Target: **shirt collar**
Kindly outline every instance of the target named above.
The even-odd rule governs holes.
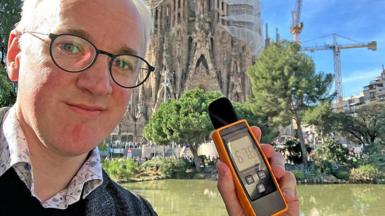
[[[33,178],[31,166],[30,156],[27,143],[25,137],[18,120],[17,120],[15,107],[12,107],[6,115],[0,128],[0,177],[10,168],[13,167],[21,180],[24,182],[31,192],[33,196],[37,197],[34,192]],[[47,208],[52,208],[65,209],[70,205],[80,200],[81,196],[84,198],[103,183],[103,178],[101,162],[98,148],[96,148],[90,152],[89,156],[69,184],[68,187],[59,192],[41,204]]]

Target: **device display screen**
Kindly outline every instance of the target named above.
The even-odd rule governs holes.
[[[251,136],[243,136],[237,139],[231,140],[228,142],[228,146],[230,151],[233,156],[235,163],[237,167],[240,172],[247,170],[248,168],[255,167],[255,166],[260,164],[260,158],[257,151],[256,147],[253,143],[250,137]]]
[[[225,141],[229,154],[237,171],[238,175],[240,179],[243,183],[243,185],[249,196],[250,200],[254,200],[267,195],[277,190],[273,182],[272,177],[262,156],[253,139],[246,128],[241,128],[232,132],[228,133],[223,137]]]

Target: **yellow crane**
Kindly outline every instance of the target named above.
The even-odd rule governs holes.
[[[372,41],[368,43],[362,43],[358,42],[350,44],[347,44],[341,45],[337,43],[337,36],[347,39],[349,39],[348,38],[340,36],[334,33],[332,34],[333,38],[333,44],[327,44],[320,46],[305,47],[301,47],[302,52],[303,51],[308,51],[313,52],[323,50],[332,50],[333,52],[334,67],[335,79],[335,87],[337,95],[337,110],[339,111],[343,111],[343,96],[342,85],[341,66],[341,62],[340,53],[342,49],[363,48],[367,48],[374,51],[377,49],[377,43],[376,41]]]
[[[300,21],[301,10],[302,6],[302,0],[296,0],[296,4],[295,8],[292,12],[292,25],[290,29],[290,33],[291,32],[293,36],[293,40],[299,44],[300,44],[300,35],[304,25],[303,22]]]
[[[367,48],[371,50],[375,51],[377,47],[376,41],[372,41],[368,43],[359,43],[347,44],[341,45],[337,43],[337,34],[333,34],[333,44],[326,44],[322,46],[305,47],[301,47],[301,51],[309,51],[311,52],[323,50],[332,50],[333,52],[334,67],[335,81],[335,87],[337,95],[337,110],[342,111],[343,107],[343,96],[342,85],[341,68],[341,64],[340,53],[342,49],[363,48]],[[300,35],[304,26],[303,22],[301,22],[301,18],[302,0],[296,0],[295,8],[292,12],[292,25],[289,31],[292,33],[294,42],[299,44],[301,43],[300,39]]]

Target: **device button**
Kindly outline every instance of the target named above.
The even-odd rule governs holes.
[[[262,184],[258,184],[260,185],[257,185],[258,192],[261,193],[262,193],[266,191],[265,186]]]
[[[245,177],[246,183],[250,185],[251,184],[255,182],[255,181],[252,175],[249,175]]]
[[[261,180],[267,177],[266,176],[266,175],[264,171],[260,171],[259,170],[258,175]]]
[[[260,169],[260,167],[258,163],[255,168],[256,171],[258,172]]]

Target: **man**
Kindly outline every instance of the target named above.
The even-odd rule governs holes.
[[[132,88],[140,86],[154,69],[143,57],[147,46],[152,25],[150,13],[141,0],[24,0],[22,19],[10,35],[7,57],[8,75],[11,80],[18,83],[18,92],[16,104],[11,109],[1,109],[0,152],[0,215],[156,215],[150,204],[142,198],[124,189],[112,181],[102,170],[97,146],[113,129],[121,119],[127,107]],[[218,163],[219,177],[219,188],[230,215],[241,215],[242,211],[236,198],[231,176],[226,166],[222,163]],[[275,171],[288,198],[292,195],[294,214],[298,214],[297,198],[295,194],[295,180],[286,175],[279,156],[275,155],[271,147],[265,146],[265,150],[275,167]]]

